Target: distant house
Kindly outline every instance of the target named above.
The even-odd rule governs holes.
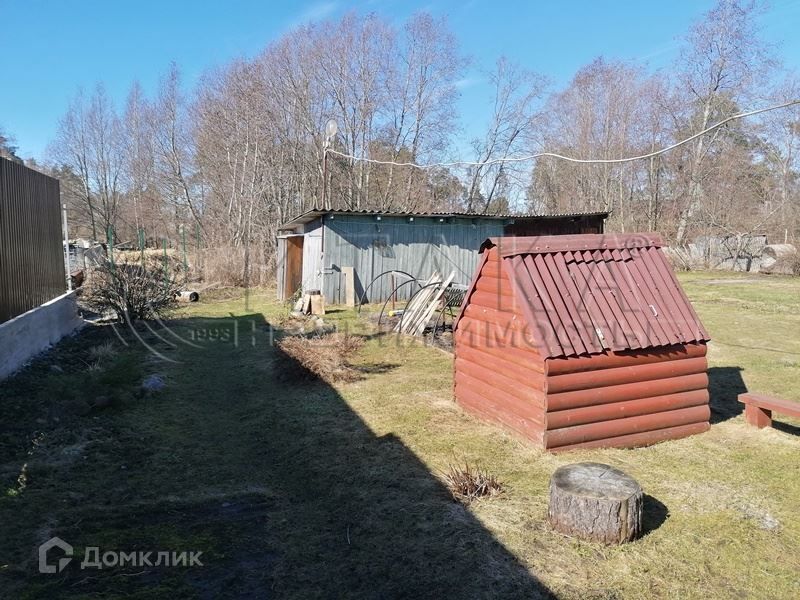
[[[468,284],[478,262],[478,251],[482,242],[489,237],[572,234],[585,233],[603,233],[607,212],[580,213],[552,215],[491,215],[456,213],[409,213],[361,211],[309,210],[281,226],[278,235],[278,261],[277,278],[279,299],[289,298],[298,290],[320,290],[329,304],[343,303],[346,296],[342,267],[354,267],[356,296],[360,295],[374,279],[379,278],[368,290],[368,301],[373,302],[385,300],[397,284],[409,275],[421,279],[427,279],[435,270],[446,276],[455,271],[454,283]],[[397,296],[407,297],[413,286],[406,286]],[[388,271],[396,274],[378,277]]]

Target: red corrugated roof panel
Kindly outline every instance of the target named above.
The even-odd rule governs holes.
[[[617,351],[655,348],[678,344],[710,341],[708,336],[661,250],[662,239],[654,234],[626,234],[622,235],[576,235],[500,238],[488,239],[481,249],[496,247],[523,310],[535,332],[542,357],[555,357],[602,353],[606,350]]]

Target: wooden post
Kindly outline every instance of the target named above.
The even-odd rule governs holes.
[[[772,423],[772,411],[767,409],[762,408],[756,405],[749,403],[745,405],[745,418],[748,423],[759,428],[771,427]]]
[[[641,532],[643,493],[638,483],[622,472],[607,465],[596,463],[579,463],[560,467],[552,476],[550,486],[549,520],[553,528],[559,532],[586,540],[612,544],[620,544],[634,540]]]
[[[354,267],[341,267],[341,271],[345,281],[345,306],[354,307],[356,303],[355,296],[355,284]]]
[[[396,310],[396,290],[395,275],[393,271],[390,275],[391,294],[392,310]]]

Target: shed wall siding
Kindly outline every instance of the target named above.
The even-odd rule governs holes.
[[[339,303],[344,302],[344,291],[341,279],[341,267],[352,266],[355,270],[357,292],[361,292],[377,275],[390,270],[404,271],[420,279],[428,279],[435,270],[445,277],[455,270],[454,283],[468,284],[479,262],[478,248],[487,237],[503,235],[503,222],[498,220],[456,219],[452,222],[440,222],[435,218],[417,217],[411,222],[401,217],[382,217],[379,222],[374,216],[350,215],[337,215],[325,219],[324,262],[323,290],[328,302]],[[374,302],[385,300],[392,290],[390,277],[385,276],[371,288],[368,300]],[[415,286],[407,285],[398,293],[398,298],[408,298]],[[400,284],[404,279],[397,277],[394,284]]]

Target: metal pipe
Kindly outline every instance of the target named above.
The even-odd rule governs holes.
[[[65,271],[67,287],[67,291],[71,293],[72,289],[70,267],[70,255],[68,231],[67,212],[66,204],[62,204],[62,218],[64,242],[65,254]]]

